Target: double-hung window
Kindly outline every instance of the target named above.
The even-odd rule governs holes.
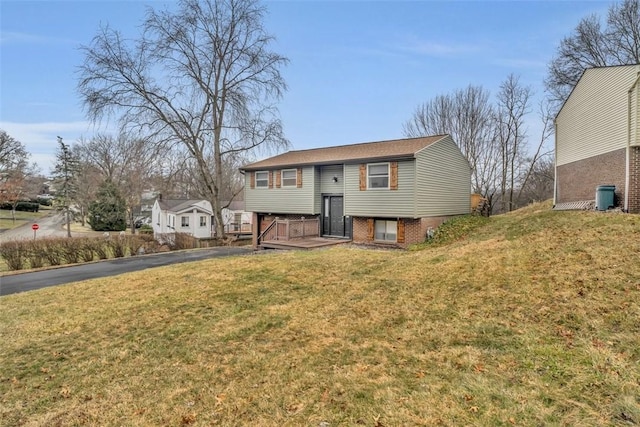
[[[206,227],[207,225],[207,217],[205,216],[200,216],[200,227]]]
[[[397,242],[397,221],[393,220],[375,220],[375,233],[374,237],[376,241]]]
[[[370,189],[389,189],[389,163],[378,163],[374,164],[367,164],[367,187]]]
[[[282,186],[285,187],[296,187],[297,185],[297,170],[295,169],[289,169],[285,170],[281,170],[281,176]]]
[[[188,227],[189,227],[189,217],[187,216],[182,216],[181,219],[181,227],[185,228]]]
[[[267,171],[259,171],[255,172],[255,184],[256,188],[268,188],[269,182],[269,172]]]

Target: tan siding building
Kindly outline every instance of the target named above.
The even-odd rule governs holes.
[[[631,212],[639,212],[638,188],[632,184],[637,178],[633,176],[634,162],[639,156],[640,144],[638,128],[640,124],[638,112],[640,66],[635,65],[594,68],[586,70],[556,117],[556,170],[554,204],[560,209],[573,206],[578,202],[595,200],[597,187],[603,185],[615,185],[615,205]]]

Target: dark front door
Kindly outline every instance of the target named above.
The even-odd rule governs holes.
[[[325,235],[338,236],[343,237],[345,234],[343,207],[343,196],[325,196],[324,201],[323,232]]]

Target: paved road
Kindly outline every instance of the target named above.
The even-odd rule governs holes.
[[[10,275],[0,277],[0,296],[54,286],[72,282],[116,275],[129,272],[138,271],[150,268],[186,262],[196,261],[218,257],[246,254],[252,252],[251,247],[216,247],[212,248],[184,251],[169,252],[135,257],[130,257],[108,260],[95,263],[76,265],[54,269]]]
[[[48,215],[24,224],[15,228],[3,231],[0,235],[0,243],[14,240],[33,239],[34,235],[33,231],[31,227],[33,223],[38,223],[39,228],[36,234],[36,238],[53,237],[66,237],[67,235],[66,229],[63,226],[65,222],[65,218],[63,213],[58,213],[54,212]],[[74,236],[78,234],[73,233]]]

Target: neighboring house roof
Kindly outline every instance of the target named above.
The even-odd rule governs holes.
[[[291,151],[244,166],[240,170],[255,170],[291,166],[313,165],[376,160],[410,158],[414,157],[416,153],[430,145],[446,137],[448,135],[437,135],[432,136],[364,143],[303,150]]]
[[[242,200],[238,201],[233,201],[229,204],[228,209],[232,211],[244,211],[245,207],[245,202]],[[227,202],[223,202],[223,206],[227,204]]]
[[[162,200],[158,200],[158,204],[162,210],[176,212],[182,212],[188,210],[192,210],[194,207],[199,210],[203,210],[202,206],[197,206],[198,203],[206,201],[202,199],[191,199],[187,200],[183,199],[164,199]],[[205,211],[209,211],[208,209],[204,209]]]

